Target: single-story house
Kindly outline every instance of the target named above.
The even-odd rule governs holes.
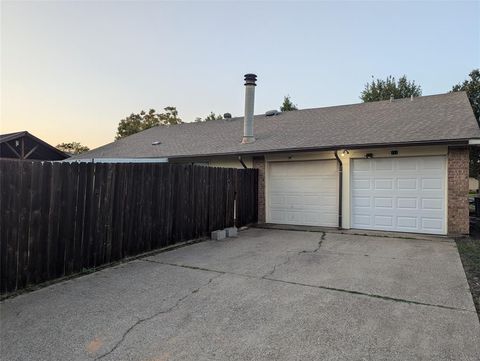
[[[69,157],[68,155],[44,141],[26,131],[19,131],[19,132],[4,134],[0,135],[0,158],[5,158],[23,160],[32,160],[55,161],[63,160]]]
[[[296,225],[305,225],[434,234],[469,234],[468,185],[469,146],[480,145],[480,130],[465,92],[459,92],[413,98],[282,112],[271,111],[263,115],[253,116],[254,93],[256,76],[248,73],[245,78],[246,83],[245,116],[195,123],[155,127],[103,146],[72,158],[81,161],[108,159],[149,159],[179,163],[185,162],[218,167],[251,167],[259,169],[259,222]]]

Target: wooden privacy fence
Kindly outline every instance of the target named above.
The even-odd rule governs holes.
[[[150,163],[113,164],[103,163],[58,163],[0,160],[0,293],[4,294],[60,277],[71,275],[131,256],[184,241],[208,236],[212,230],[221,229],[234,225],[234,211],[236,215],[236,226],[242,226],[257,221],[257,169],[230,169],[185,165]]]

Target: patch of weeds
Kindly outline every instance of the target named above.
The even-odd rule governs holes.
[[[480,239],[463,238],[456,241],[457,246],[468,281],[475,305],[480,320]]]

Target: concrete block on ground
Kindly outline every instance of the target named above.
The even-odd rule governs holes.
[[[228,237],[237,237],[238,235],[238,229],[235,227],[230,227],[225,229],[227,238]]]
[[[224,230],[216,230],[211,232],[211,239],[214,240],[222,240],[226,238],[226,231]]]

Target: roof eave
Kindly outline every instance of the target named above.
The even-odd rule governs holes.
[[[29,137],[43,146],[49,149],[65,159],[69,158],[70,156],[53,146],[47,143],[41,139],[35,136],[27,131],[22,131],[13,134],[5,139],[2,139],[1,143],[8,142],[12,140],[19,139],[23,137]]]
[[[279,153],[304,152],[309,151],[324,151],[344,149],[355,149],[378,148],[400,147],[415,146],[444,145],[460,146],[465,145],[465,146],[469,145],[470,139],[439,140],[435,140],[391,143],[380,143],[358,144],[349,144],[330,146],[325,146],[294,148],[287,148],[271,150],[257,151],[226,152],[220,153],[197,154],[183,155],[178,155],[164,156],[170,159],[195,158],[204,157],[224,156],[237,155],[252,155],[252,156],[264,154]]]

